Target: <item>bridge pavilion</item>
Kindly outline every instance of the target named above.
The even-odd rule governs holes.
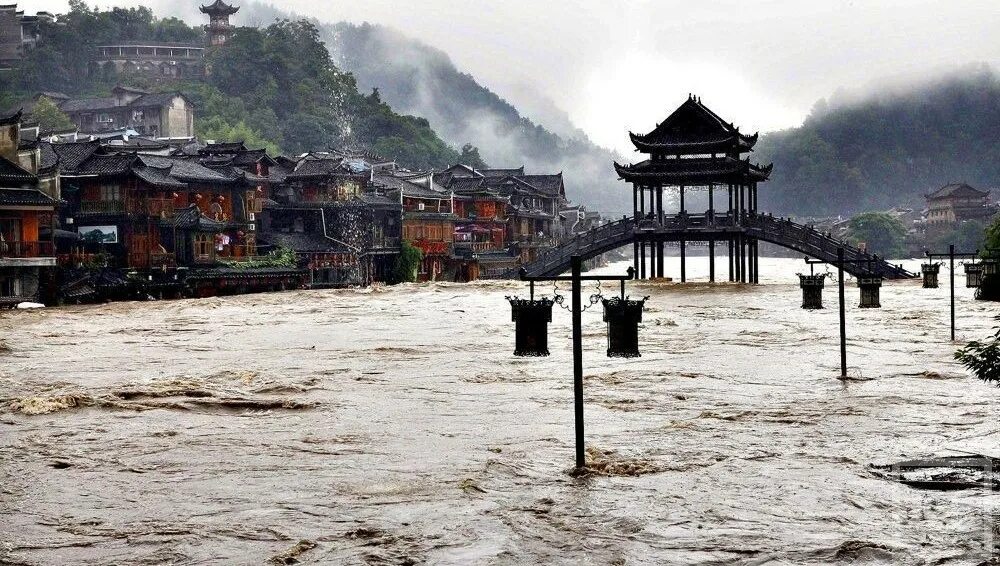
[[[729,281],[758,283],[758,241],[739,229],[744,219],[757,213],[757,185],[768,178],[774,165],[760,166],[740,157],[752,151],[759,135],[743,135],[732,123],[725,121],[702,103],[700,98],[689,95],[688,99],[652,131],[644,135],[629,134],[638,152],[648,155],[648,159],[632,165],[614,164],[620,178],[633,185],[634,220],[639,229],[633,245],[635,269],[640,278],[664,277],[664,242],[679,241],[681,258],[681,282],[686,281],[686,238],[699,232],[680,230],[682,240],[677,238],[678,230],[663,230],[666,224],[685,226],[689,223],[736,227],[736,230],[706,232],[710,261],[710,279],[715,282],[715,247],[717,239],[723,239],[728,243]],[[694,189],[708,190],[708,211],[691,214],[687,211],[685,193]],[[665,215],[663,200],[665,190],[676,191],[680,211],[675,215]],[[717,192],[728,198],[724,215],[716,212]]]

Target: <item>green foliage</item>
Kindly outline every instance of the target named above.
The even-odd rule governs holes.
[[[479,149],[470,143],[467,143],[462,146],[461,150],[460,163],[468,165],[476,169],[485,169],[489,168],[488,164],[481,157]]]
[[[929,243],[932,250],[937,251],[946,251],[949,245],[953,244],[957,252],[969,252],[984,249],[984,242],[987,232],[987,228],[983,223],[971,220],[962,222],[953,228],[934,236]]]
[[[32,112],[33,117],[39,124],[42,132],[48,132],[64,130],[75,127],[73,121],[63,112],[48,98],[43,96],[39,98]]]
[[[244,260],[232,260],[220,259],[219,263],[227,267],[238,269],[282,268],[293,268],[297,266],[297,257],[293,250],[286,248],[277,248],[264,256],[256,257]]]
[[[395,263],[392,274],[392,283],[399,283],[412,282],[416,281],[418,269],[423,259],[423,254],[421,250],[404,240],[401,247],[400,254]]]
[[[996,331],[992,338],[985,341],[973,341],[955,353],[955,358],[971,371],[978,378],[988,383],[994,383],[1000,386],[1000,328],[995,328]]]
[[[1000,217],[998,217],[986,228],[985,237],[985,245],[988,249],[995,250],[1000,250]]]
[[[957,180],[988,187],[995,186],[1000,176],[1000,88],[1000,80],[989,66],[970,67],[918,87],[892,90],[853,100],[836,100],[818,103],[800,128],[764,135],[757,146],[755,159],[776,164],[771,180],[763,186],[760,195],[762,208],[783,214],[830,215],[905,205],[923,208],[925,193]]]
[[[195,103],[197,110],[196,130],[200,137],[222,140],[243,139],[251,146],[297,153],[345,145],[371,148],[410,168],[442,168],[458,161],[461,154],[441,140],[424,118],[396,114],[376,93],[366,96],[358,92],[354,76],[335,67],[315,25],[307,21],[279,20],[264,28],[238,28],[223,46],[209,48],[205,63],[210,72],[205,80],[157,84],[144,75],[118,74],[112,67],[98,68],[92,64],[98,45],[128,41],[166,41],[204,43],[204,32],[175,18],[157,19],[149,8],[114,8],[103,12],[78,0],[72,0],[70,12],[59,17],[57,25],[42,24],[40,45],[29,54],[5,93],[16,93],[12,100],[22,100],[37,91],[54,90],[73,95],[105,96],[115,83],[161,90],[180,90]]]
[[[243,141],[247,147],[255,149],[266,149],[272,156],[280,153],[278,146],[264,136],[257,130],[248,126],[243,120],[231,125],[218,116],[213,116],[196,123],[196,133],[202,140],[213,140],[217,142],[232,142]]]
[[[882,212],[867,212],[858,215],[851,219],[848,230],[848,237],[856,243],[865,243],[869,252],[873,253],[886,258],[899,258],[905,253],[904,242],[907,230],[898,218],[890,214]]]

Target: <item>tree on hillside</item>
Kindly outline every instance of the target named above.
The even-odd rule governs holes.
[[[983,223],[969,220],[961,223],[951,229],[932,238],[929,243],[934,251],[942,251],[947,250],[949,245],[954,245],[957,251],[963,252],[983,249],[984,242],[986,235],[986,227]]]
[[[39,124],[41,132],[48,132],[66,130],[74,127],[74,123],[69,116],[60,110],[47,96],[40,97],[32,111],[32,116]]]
[[[476,169],[487,169],[489,167],[481,156],[478,148],[470,143],[466,143],[461,147],[460,162]]]
[[[849,238],[857,244],[865,244],[867,250],[882,257],[889,258],[898,258],[905,253],[904,242],[906,234],[906,228],[898,218],[888,213],[880,212],[866,212],[852,218],[849,224],[848,233]]]

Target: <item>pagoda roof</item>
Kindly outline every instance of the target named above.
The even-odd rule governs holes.
[[[730,153],[734,151],[742,153],[751,151],[758,139],[758,133],[751,136],[742,134],[736,126],[724,120],[702,103],[700,98],[690,96],[687,100],[654,129],[649,133],[642,135],[630,132],[630,138],[639,151],[645,153],[690,154]]]
[[[990,192],[976,189],[965,183],[951,183],[924,196],[928,199],[933,199],[957,197],[980,198],[988,196]]]
[[[632,165],[622,165],[615,162],[614,166],[620,177],[627,182],[672,185],[696,185],[756,182],[767,180],[773,168],[773,163],[766,166],[751,163],[748,159],[738,159],[731,157],[723,158],[705,158],[648,160]]]
[[[239,11],[239,7],[230,5],[220,0],[215,0],[215,2],[207,6],[201,5],[200,12],[208,14],[215,14],[232,15]]]

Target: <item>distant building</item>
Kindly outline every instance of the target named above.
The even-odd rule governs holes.
[[[10,116],[0,117],[0,306],[11,306],[21,302],[40,300],[45,281],[56,263],[53,240],[56,208],[60,200],[60,183],[58,175],[58,160],[54,154],[37,142],[23,143],[20,136],[20,112]]]
[[[926,195],[928,209],[927,218],[927,228],[928,232],[945,230],[958,223],[971,220],[985,222],[989,220],[997,210],[989,204],[989,191],[983,191],[976,189],[965,183],[951,183],[931,193]]]
[[[90,74],[107,76],[140,74],[160,80],[192,78],[202,77],[205,71],[204,66],[205,46],[197,44],[185,43],[140,42],[124,42],[99,46],[97,50],[97,55],[91,65]]]
[[[60,109],[70,117],[81,133],[99,133],[130,129],[141,135],[157,138],[189,138],[194,136],[194,106],[183,94],[175,92],[161,93],[149,93],[143,90],[119,86],[113,89],[110,97],[98,98],[54,100]]]
[[[228,38],[231,37],[233,27],[229,21],[230,16],[238,12],[239,8],[228,4],[220,0],[215,0],[214,3],[208,6],[201,6],[200,11],[209,16],[210,22],[206,28],[209,39],[209,45],[214,46],[224,45]]]
[[[0,5],[0,70],[8,69],[20,61],[26,51],[34,47],[39,39],[39,22],[54,22],[54,16],[47,12],[39,12],[34,16],[26,16],[22,11],[18,11],[16,3],[6,5]]]

